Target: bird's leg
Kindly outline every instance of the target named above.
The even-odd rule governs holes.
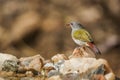
[[[86,49],[86,45],[83,45],[82,47],[85,51]]]
[[[78,46],[75,48],[79,49],[83,47],[82,46]]]
[[[84,48],[82,49],[86,50],[85,46],[86,48],[86,45],[80,45],[76,47],[77,49]]]

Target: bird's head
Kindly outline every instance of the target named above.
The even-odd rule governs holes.
[[[72,28],[72,30],[77,29],[83,28],[83,27],[80,23],[76,22],[71,22],[68,24],[66,24]]]

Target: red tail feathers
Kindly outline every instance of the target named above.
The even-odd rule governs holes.
[[[89,43],[91,42],[87,43],[92,50],[97,54],[101,54],[101,53],[97,47],[96,47],[94,43]]]

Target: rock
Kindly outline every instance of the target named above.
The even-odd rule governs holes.
[[[8,60],[4,61],[4,62],[2,66],[2,70],[5,71],[11,71],[16,72],[18,70],[18,66],[17,61]]]
[[[8,72],[4,71],[0,71],[0,77],[9,77],[16,76],[16,74],[14,72],[10,71]]]
[[[49,63],[52,61],[50,60],[44,60],[44,64]]]
[[[17,72],[16,77],[25,77],[26,75],[27,74],[22,74],[18,73]]]
[[[44,80],[46,79],[42,79],[39,77],[9,77],[1,78],[0,76],[0,80]]]
[[[59,61],[60,60],[68,60],[68,57],[66,55],[62,54],[57,54],[50,59],[55,63]]]
[[[62,80],[60,76],[58,74],[57,76],[53,76],[45,80]]]
[[[60,74],[59,70],[62,63],[63,65],[64,61],[65,60],[59,60],[59,61],[53,64],[52,62],[50,63],[46,63],[43,68],[44,70],[44,75],[48,77],[55,76],[55,75],[59,75]]]
[[[17,69],[17,64],[18,60],[15,56],[8,54],[0,53],[0,72],[3,68],[3,70],[12,71],[10,70],[16,71]]]
[[[94,58],[72,58],[69,60],[65,60],[65,62],[61,65],[60,70],[60,74],[61,72],[64,76],[65,75],[72,73],[75,73],[80,75],[80,80],[83,79],[89,79],[93,80],[94,78],[98,78],[98,74],[99,75],[103,76],[106,80],[114,80],[115,79],[115,75],[113,73],[109,68],[109,67],[105,65],[108,65],[104,63],[106,63],[105,60],[99,59],[98,60]],[[109,74],[111,76],[106,76]],[[97,75],[96,76],[96,77],[93,76]]]
[[[109,72],[111,73],[107,73],[105,76],[105,79],[108,80],[117,80],[115,78],[115,74],[113,72]],[[120,80],[120,79],[119,78],[119,80]]]
[[[55,69],[59,71],[61,66],[65,61],[66,60],[59,60],[58,62],[54,64],[55,68]]]
[[[55,70],[50,70],[47,75],[47,77],[56,76],[56,75],[60,75],[59,71]]]
[[[43,69],[48,70],[50,70],[55,69],[54,64],[51,62],[47,63],[43,66]]]
[[[41,78],[41,77],[23,77],[17,80],[46,80]]]
[[[51,70],[55,70],[55,67],[53,63],[51,62],[47,63],[43,66],[43,71],[41,72],[43,76],[50,76],[48,74]]]
[[[49,77],[54,76],[60,74],[59,71],[59,69],[62,63],[63,65],[64,61],[65,60],[69,59],[63,54],[58,54],[52,57],[53,64],[52,62],[50,62],[46,63],[43,67],[42,75]]]
[[[34,73],[33,75],[32,71],[28,71],[25,73],[27,77],[33,77]]]
[[[19,80],[35,80],[35,78],[33,77],[24,77]]]
[[[2,70],[4,71],[0,71],[0,77],[5,77],[5,80],[119,80],[119,78],[116,78],[115,75],[110,67],[108,63],[105,59],[96,59],[95,56],[89,56],[92,55],[88,53],[90,53],[89,48],[83,47],[79,47],[74,50],[72,55],[69,58],[69,59],[63,54],[58,54],[52,57],[52,61],[48,60],[45,61],[40,55],[36,55],[36,56],[20,58],[18,64],[18,60],[17,58],[13,59],[11,58],[7,60],[6,58],[2,64]]]
[[[105,75],[100,75],[102,74],[98,75],[100,74],[96,75],[95,75],[91,78],[94,78],[90,80],[95,80],[93,79],[98,80],[110,80],[108,79],[107,79],[103,76]],[[113,78],[112,80],[114,80]]]
[[[19,60],[20,60],[20,64],[19,65],[20,65],[19,68],[18,72],[26,72],[26,71],[37,71],[37,72],[40,72],[43,66],[43,60],[45,59],[40,56],[40,55],[36,55],[31,57],[20,58]],[[33,73],[34,73],[34,72]],[[36,72],[35,73],[36,73]]]
[[[86,47],[82,46],[84,47],[79,47],[75,48],[72,54],[72,55],[69,56],[69,60],[71,58],[76,58],[89,57],[87,58],[91,57],[95,58],[95,57],[94,53],[89,49],[91,48]]]
[[[15,77],[5,77],[2,79],[7,80],[19,80],[19,78]]]
[[[76,73],[70,73],[62,76],[62,80],[82,80],[80,77],[80,75]],[[86,79],[85,78],[85,80],[86,80]]]
[[[49,79],[53,80],[57,80],[57,78],[63,80],[115,80],[115,76],[107,61],[103,59],[96,59],[94,53],[87,47],[78,47],[80,48],[75,48],[75,50],[74,50],[72,55],[69,58],[69,59],[64,58],[63,55],[58,54],[58,55],[53,56],[52,58],[53,64],[52,61],[49,65],[49,68],[47,67],[46,69],[48,68],[49,69],[48,73],[47,71],[47,77],[49,77]],[[54,69],[51,69],[50,71],[50,66]],[[48,66],[48,64],[48,63],[45,64]]]

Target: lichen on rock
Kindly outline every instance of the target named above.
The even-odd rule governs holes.
[[[16,72],[18,70],[18,66],[17,61],[8,60],[4,61],[4,62],[2,66],[2,70],[5,71],[11,71]]]

